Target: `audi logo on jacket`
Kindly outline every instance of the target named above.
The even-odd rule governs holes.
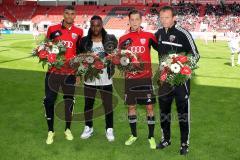
[[[144,64],[144,68],[143,70],[136,73],[128,72],[125,74],[125,78],[132,79],[146,78],[150,78],[152,77],[151,58],[151,47],[155,47],[153,48],[157,50],[157,41],[153,33],[143,31],[142,29],[138,29],[140,30],[133,32],[133,30],[119,38],[119,48],[122,49],[127,49],[131,51],[139,57]],[[131,43],[128,42],[130,41]]]
[[[79,43],[83,35],[83,30],[73,25],[72,27],[68,28],[64,27],[62,22],[61,24],[54,25],[49,27],[47,33],[47,38],[53,40],[62,40],[64,43],[66,47],[65,57],[66,59],[65,65],[60,69],[54,68],[56,67],[52,67],[47,71],[49,72],[53,72],[59,74],[64,74],[71,75],[75,74],[75,71],[69,65],[69,60],[75,56],[76,54],[76,49],[77,43]]]

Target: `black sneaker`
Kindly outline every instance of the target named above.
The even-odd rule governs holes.
[[[180,155],[187,155],[189,151],[189,146],[188,145],[183,143],[180,148]]]
[[[170,145],[171,145],[171,141],[169,140],[163,140],[157,145],[157,149],[163,149]]]

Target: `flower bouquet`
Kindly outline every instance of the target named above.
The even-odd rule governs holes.
[[[100,74],[104,71],[101,70],[105,68],[107,64],[105,63],[103,58],[101,58],[95,53],[87,53],[85,54],[81,54],[77,56],[70,60],[70,66],[75,69],[76,69],[77,72],[75,73],[79,76],[84,76],[85,80],[89,79],[90,80],[92,81],[93,80],[96,78],[98,79],[100,78]]]
[[[137,72],[143,70],[143,64],[140,59],[139,57],[129,50],[125,49],[123,49],[113,52],[113,53],[106,56],[106,60],[108,63],[112,63],[114,65],[119,69],[120,73],[129,72]]]
[[[46,40],[42,42],[33,50],[32,55],[39,58],[39,63],[43,63],[42,64],[43,69],[45,65],[48,65],[48,67],[55,67],[59,69],[63,66],[65,61],[65,57],[64,55],[66,51],[66,48],[63,41],[54,41]]]
[[[179,54],[169,54],[167,57],[163,58],[161,62],[160,63],[160,75],[159,80],[161,85],[164,82],[168,83],[172,86],[176,85],[177,86],[185,83],[187,80],[191,78],[194,72],[194,70],[198,68],[195,61],[194,57],[190,56],[187,56]]]

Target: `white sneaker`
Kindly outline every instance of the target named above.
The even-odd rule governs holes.
[[[46,140],[46,144],[48,144],[48,145],[53,143],[54,139],[55,133],[51,131],[49,131],[48,134],[48,136]]]
[[[86,125],[82,134],[81,135],[82,140],[83,139],[87,139],[92,136],[93,132],[93,128],[91,128],[87,126]]]
[[[111,142],[114,141],[115,138],[113,132],[113,128],[108,128],[106,131],[106,137],[110,143]]]

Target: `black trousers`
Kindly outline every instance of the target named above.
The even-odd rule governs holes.
[[[171,87],[167,84],[163,84],[163,85],[159,90],[159,98],[158,96],[160,111],[160,118],[161,126],[163,137],[163,139],[168,140],[170,140],[171,133],[170,129],[171,119],[171,106],[174,99],[175,98],[177,108],[179,124],[180,128],[181,138],[181,143],[189,144],[190,126],[190,80],[189,80],[183,85],[172,87]]]
[[[97,86],[87,85],[85,83],[84,87],[85,105],[84,111],[85,121],[85,125],[90,127],[90,129],[93,125],[93,107],[97,90],[101,91],[100,92],[101,97],[103,106],[104,106],[105,117],[106,129],[109,128],[113,128],[113,115],[112,96],[112,85],[101,86]]]
[[[65,106],[65,121],[67,122],[71,122],[72,116],[72,112],[74,103],[74,99],[75,87],[74,85],[76,81],[76,77],[73,75],[63,75],[51,73],[47,73],[45,79],[45,94],[44,103],[46,115],[46,120],[47,118],[49,130],[53,130],[54,112],[54,105],[56,101],[60,87],[61,87],[64,95],[63,95]]]

